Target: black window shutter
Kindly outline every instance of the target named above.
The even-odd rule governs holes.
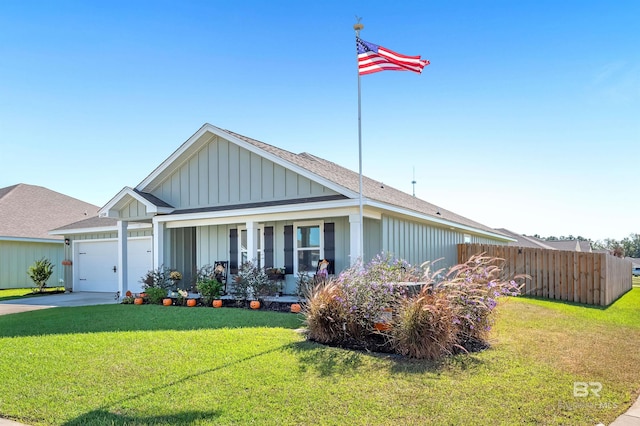
[[[230,229],[230,247],[229,254],[230,252],[229,266],[231,274],[238,274],[238,229]]]
[[[335,223],[324,223],[324,258],[330,261],[328,269],[328,274],[334,274],[335,252]]]
[[[264,246],[265,244],[264,251],[264,268],[274,268],[274,229],[271,225],[264,228]]]
[[[284,264],[286,274],[293,274],[293,261],[294,257],[293,248],[293,225],[285,225],[284,228],[284,250],[285,266]]]

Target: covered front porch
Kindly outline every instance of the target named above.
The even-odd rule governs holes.
[[[233,283],[233,277],[244,262],[250,261],[262,268],[277,268],[285,272],[281,294],[296,295],[298,273],[315,275],[320,259],[330,260],[329,274],[338,273],[357,261],[361,252],[360,241],[364,240],[364,255],[366,260],[381,251],[381,215],[372,210],[364,209],[364,238],[361,238],[360,216],[357,204],[352,200],[333,200],[285,205],[241,205],[167,212],[159,211],[158,206],[136,191],[129,191],[120,197],[120,201],[105,209],[111,217],[117,217],[119,275],[119,291],[123,294],[133,286],[127,282],[127,237],[128,227],[131,222],[151,222],[153,231],[153,268],[165,267],[181,272],[183,276],[181,286],[190,287],[194,286],[198,269],[206,265],[225,264],[226,292]]]

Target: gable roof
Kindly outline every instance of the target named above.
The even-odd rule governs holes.
[[[96,214],[99,207],[40,186],[21,184],[0,188],[0,238],[39,239],[62,239],[62,236],[52,236],[48,234],[49,230]]]
[[[173,153],[156,169],[135,188],[141,193],[151,191],[167,170],[183,162],[182,154],[188,155],[195,152],[195,145],[205,143],[210,139],[204,136],[209,132],[237,144],[321,184],[349,198],[356,199],[359,193],[359,174],[335,163],[306,152],[297,154],[207,123],[203,126]],[[486,233],[504,240],[511,239],[494,229],[440,207],[432,204],[370,178],[363,176],[363,192],[364,204],[382,208],[394,207],[398,212],[416,216],[426,217],[430,220],[445,225],[457,225]]]

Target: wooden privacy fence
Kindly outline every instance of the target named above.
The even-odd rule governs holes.
[[[479,244],[458,244],[458,263],[466,262],[473,254],[487,253],[487,255],[505,259],[504,271],[508,277],[520,274],[530,275],[531,279],[526,281],[522,292],[528,295],[595,305],[607,306],[623,294],[632,288],[632,266],[630,261],[618,258],[606,253],[593,253]]]

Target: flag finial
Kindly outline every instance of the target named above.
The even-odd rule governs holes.
[[[364,28],[364,25],[360,22],[362,18],[356,15],[356,18],[357,22],[353,27],[356,32],[356,34],[359,38],[359,36],[360,31]]]

